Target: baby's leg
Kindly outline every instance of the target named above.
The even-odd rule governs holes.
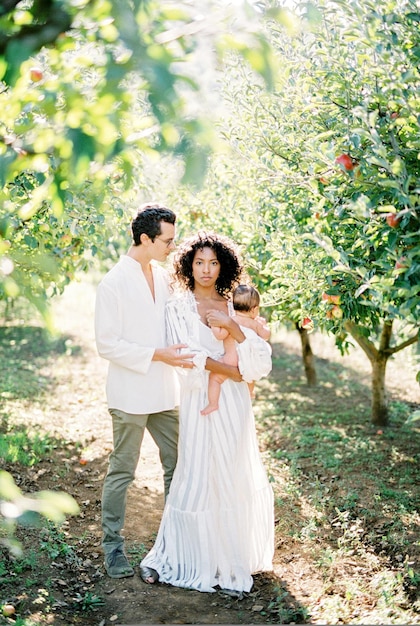
[[[227,378],[218,374],[210,373],[209,377],[208,386],[208,404],[200,413],[203,415],[207,415],[213,412],[218,410],[219,406],[219,401],[221,389],[221,383]]]
[[[203,415],[207,415],[218,410],[219,399],[221,390],[221,385],[227,377],[220,374],[210,373],[208,385],[208,404],[200,413]],[[225,352],[221,361],[227,364],[236,366],[238,363],[235,341],[229,336],[224,341],[224,348]]]
[[[224,355],[222,359],[223,363],[236,366],[238,365],[238,357],[236,349],[236,343],[230,335],[228,338],[224,340]]]

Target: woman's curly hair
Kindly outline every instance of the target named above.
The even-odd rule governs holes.
[[[182,243],[177,252],[174,261],[174,278],[184,288],[192,291],[194,288],[194,282],[192,266],[196,251],[205,248],[211,248],[214,252],[220,264],[220,273],[216,282],[215,287],[218,293],[223,296],[227,296],[240,281],[243,271],[243,267],[236,244],[227,237],[211,232],[202,231],[187,239]]]

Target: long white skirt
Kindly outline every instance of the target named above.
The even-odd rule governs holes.
[[[274,547],[274,528],[273,495],[259,452],[252,407],[247,384],[227,380],[223,382],[218,411],[206,416],[201,416],[200,411],[207,403],[207,387],[191,390],[184,398],[180,413],[179,457],[155,544],[140,564],[158,571],[160,581],[176,586],[207,592],[214,592],[216,587],[248,592],[253,584],[252,573],[271,570]]]

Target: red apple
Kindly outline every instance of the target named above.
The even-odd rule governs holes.
[[[396,269],[407,268],[406,257],[402,256],[396,261],[394,268]]]
[[[386,221],[388,225],[392,228],[397,228],[399,224],[400,218],[394,213],[390,213],[386,215]]]
[[[331,295],[324,292],[322,294],[322,300],[337,305],[340,303],[340,295]]]
[[[15,614],[16,612],[16,611],[15,607],[11,604],[4,604],[2,608],[2,612],[4,616],[11,616]]]
[[[344,154],[342,154],[336,158],[336,162],[341,165],[343,166],[343,167],[346,171],[350,171],[354,169],[356,165],[348,154],[342,153]]]
[[[308,330],[313,330],[314,326],[312,319],[309,317],[305,317],[302,321],[301,326],[303,329]]]
[[[331,312],[333,317],[337,319],[341,319],[343,317],[343,313],[341,308],[339,306],[335,305],[332,308]]]
[[[33,82],[37,82],[41,81],[43,77],[43,73],[41,69],[37,67],[32,67],[30,71],[30,77]]]

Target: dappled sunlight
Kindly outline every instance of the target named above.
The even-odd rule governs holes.
[[[356,375],[357,379],[364,378],[369,391],[371,383],[371,368],[369,360],[361,348],[356,344],[350,350],[349,354],[342,355],[336,346],[334,337],[325,333],[315,332],[310,334],[310,341],[315,360],[315,368],[319,361],[324,359],[331,363],[341,364],[342,371],[338,374],[338,378],[351,384]],[[418,367],[418,358],[413,349],[408,348],[397,353],[389,359],[386,372],[386,383],[388,391],[397,397],[400,395],[420,404],[420,388],[416,378]],[[276,332],[272,341],[273,345],[277,347],[280,352],[284,350],[289,354],[294,354],[301,358],[301,347],[298,332],[283,329]],[[318,385],[334,386],[334,381],[327,381],[319,380]],[[403,389],[401,384],[404,380]]]
[[[262,458],[273,488],[275,500],[275,553],[273,577],[260,575],[255,579],[255,597],[250,597],[245,613],[254,624],[252,606],[271,606],[271,610],[299,622],[307,611],[311,623],[322,624],[342,617],[353,623],[368,615],[370,623],[380,623],[388,609],[379,597],[392,588],[387,572],[396,571],[395,595],[414,603],[411,572],[418,548],[418,432],[404,427],[407,408],[402,397],[396,407],[393,427],[382,432],[370,425],[368,377],[324,356],[317,360],[319,384],[309,388],[304,378],[299,345],[289,348],[298,337],[292,332],[285,343],[273,343],[274,367],[269,377],[257,383],[254,407]],[[76,558],[70,567],[63,560],[59,578],[64,582],[53,589],[58,602],[65,601],[69,594],[85,596],[79,585],[105,598],[108,614],[118,613],[127,601],[127,583],[121,580],[111,584],[103,575],[100,524],[100,501],[102,484],[112,446],[112,432],[105,399],[106,364],[97,356],[93,340],[92,318],[94,290],[88,285],[87,296],[80,285],[61,296],[56,319],[62,322],[62,349],[43,352],[36,368],[20,370],[20,384],[32,384],[34,374],[46,379],[46,386],[20,397],[3,398],[11,424],[32,425],[33,431],[56,433],[49,457],[31,468],[14,471],[24,491],[33,491],[44,487],[67,490],[77,501],[82,512],[64,524],[65,539],[74,551],[62,559]],[[146,433],[134,482],[128,493],[128,511],[124,533],[134,563],[153,543],[164,505],[162,474],[155,444]],[[205,600],[200,593],[160,586],[147,591],[147,603],[175,603],[181,616],[186,604],[200,607]],[[146,598],[143,582],[138,578],[130,579],[130,603]],[[218,604],[215,610],[210,599],[206,615],[232,610]],[[20,356],[25,362],[31,342],[27,341],[20,346]],[[396,614],[411,614],[409,609],[399,606]],[[26,533],[29,543],[34,542],[35,534]],[[258,623],[268,620],[258,611]],[[51,562],[42,557],[47,572]]]

